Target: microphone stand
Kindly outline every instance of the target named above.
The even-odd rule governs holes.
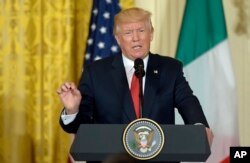
[[[139,79],[140,90],[139,94],[139,98],[140,102],[139,101],[140,105],[140,109],[139,107],[140,113],[140,117],[138,118],[142,118],[142,110],[144,102],[143,93],[143,81],[142,83],[143,79],[142,81],[143,77],[144,76],[140,76]]]
[[[143,94],[143,78],[145,74],[144,68],[144,64],[142,59],[138,58],[134,61],[135,74],[136,76],[139,80],[139,105],[140,103],[139,108],[140,113],[139,118],[142,118],[142,110],[144,101]]]

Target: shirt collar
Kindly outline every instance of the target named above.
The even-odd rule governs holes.
[[[134,65],[134,61],[129,59],[130,58],[127,58],[123,53],[122,55],[124,66],[126,69],[132,70]],[[146,71],[149,56],[148,54],[143,60],[144,64],[144,68]]]

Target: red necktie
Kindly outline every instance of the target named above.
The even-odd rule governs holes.
[[[139,82],[139,78],[136,77],[134,73],[133,75],[131,85],[131,94],[133,101],[135,111],[137,119],[138,118],[140,117],[140,104],[139,95],[140,87]]]

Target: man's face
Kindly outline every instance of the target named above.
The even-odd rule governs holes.
[[[150,28],[146,21],[140,21],[139,22],[131,23],[126,23],[119,25],[119,30],[115,37],[121,49],[123,54],[128,58],[132,60],[134,60],[137,58],[141,58],[143,59],[148,53],[150,49],[150,42],[152,41],[153,37],[153,30],[150,30]]]

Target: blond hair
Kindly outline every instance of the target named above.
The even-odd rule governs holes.
[[[141,8],[136,7],[132,7],[134,8],[131,8],[123,10],[116,15],[115,14],[114,23],[113,33],[114,35],[118,33],[119,29],[119,25],[122,24],[128,23],[132,23],[140,21],[146,21],[148,24],[150,30],[153,30],[153,27],[151,21],[151,14],[150,12],[145,10]]]

